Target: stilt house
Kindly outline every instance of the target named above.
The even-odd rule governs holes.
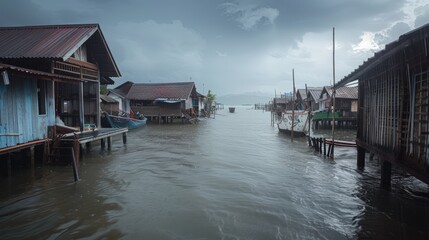
[[[114,82],[109,77],[119,77],[120,73],[98,24],[31,26],[21,27],[0,27],[0,151],[5,148],[30,145],[48,138],[48,127],[55,125],[56,115],[67,125],[83,129],[84,124],[93,124],[100,126],[100,110],[99,94],[100,84],[110,84]]]
[[[377,154],[382,160],[382,184],[390,184],[390,173],[391,163],[399,166],[429,184],[429,74],[429,24],[402,35],[397,41],[386,45],[385,49],[377,53],[358,68],[339,82],[336,87],[342,86],[354,80],[359,80],[358,127],[357,135],[358,153],[358,165],[364,167],[365,151]]]
[[[109,92],[109,96],[115,95],[121,98],[125,109],[131,111],[135,113],[139,112],[150,119],[158,119],[162,118],[166,121],[167,119],[180,118],[185,115],[190,116],[195,115],[199,112],[194,112],[194,107],[198,107],[198,96],[194,82],[155,83],[137,83],[127,82]]]

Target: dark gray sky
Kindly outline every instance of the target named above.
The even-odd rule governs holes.
[[[52,0],[16,0],[2,2],[0,14],[0,26],[11,26],[50,24],[99,23],[121,72],[124,77],[116,79],[117,85],[129,80],[135,82],[174,82],[191,80],[196,82],[198,91],[205,93],[210,89],[219,95],[248,92],[278,93],[286,91],[290,92],[292,88],[292,68],[295,68],[296,87],[329,85],[332,80],[332,27],[336,32],[336,77],[337,81],[352,71],[375,52],[383,48],[385,44],[397,39],[400,35],[429,22],[429,0],[249,0],[245,1],[195,0],[124,0],[120,1],[106,0],[76,0],[72,1]]]

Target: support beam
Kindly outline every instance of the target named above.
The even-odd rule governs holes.
[[[383,188],[389,190],[391,186],[391,168],[392,164],[388,161],[382,160],[381,167],[381,181],[380,185],[382,189]]]
[[[105,139],[103,138],[99,141],[101,141],[101,148],[104,149],[106,144],[105,143]]]
[[[33,146],[29,148],[30,153],[30,157],[31,171],[34,172],[35,168],[35,147]]]
[[[72,161],[73,169],[74,180],[75,182],[79,180],[79,176],[78,172],[77,163],[75,156],[75,152],[74,148],[70,148],[71,153],[72,157]]]
[[[123,136],[123,144],[126,144],[127,142],[127,132],[124,132],[122,138]]]
[[[8,177],[11,178],[12,176],[12,171],[11,160],[10,153],[8,153],[7,165],[8,173]]]
[[[361,148],[358,144],[357,149],[357,167],[360,168],[364,168],[365,166],[365,150],[362,146]]]
[[[84,95],[83,91],[84,87],[84,83],[82,82],[80,82],[79,85],[78,93],[79,97],[79,121],[80,131],[82,132],[84,129]]]
[[[111,137],[109,137],[107,138],[108,150],[111,150],[112,140],[111,142]]]

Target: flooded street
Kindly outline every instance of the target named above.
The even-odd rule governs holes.
[[[214,119],[205,119],[194,125],[151,125],[129,132],[127,145],[123,145],[120,138],[114,139],[111,151],[103,150],[96,143],[84,156],[79,168],[81,181],[74,183],[71,167],[46,167],[37,171],[33,178],[29,172],[18,173],[11,179],[1,179],[0,232],[1,239],[237,239],[429,239],[429,198],[427,186],[397,170],[393,171],[392,188],[390,192],[379,188],[380,169],[378,160],[367,161],[365,171],[359,171],[356,167],[356,150],[352,148],[335,148],[336,159],[332,160],[317,153],[307,146],[305,138],[291,142],[289,137],[270,126],[270,113],[239,106],[234,114],[228,113],[228,109],[219,111]]]

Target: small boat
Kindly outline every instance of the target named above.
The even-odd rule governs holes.
[[[235,107],[229,107],[229,111],[230,113],[234,113],[235,111]]]
[[[132,129],[140,127],[144,125],[146,125],[147,118],[140,114],[135,114],[136,118],[123,117],[119,116],[110,115],[106,112],[102,112],[105,119],[112,128],[123,128],[127,127],[128,129]]]
[[[294,136],[304,136],[307,134],[308,130],[309,119],[308,118],[308,111],[302,111],[296,110],[294,113],[294,120],[292,120],[292,111],[287,111],[282,113],[282,115],[280,119],[277,123],[279,131],[289,133],[293,132],[292,131],[292,125],[293,123],[293,128]]]

